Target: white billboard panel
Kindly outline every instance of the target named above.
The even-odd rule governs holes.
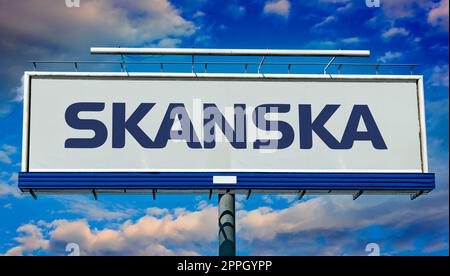
[[[422,80],[421,76],[390,76],[264,75],[165,74],[113,73],[26,73],[23,172],[121,172],[165,171],[184,172],[195,171],[240,172],[427,172]]]

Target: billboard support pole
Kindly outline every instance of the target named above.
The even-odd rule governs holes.
[[[219,193],[218,197],[218,201],[219,239],[219,256],[234,256],[236,255],[235,222],[235,195],[228,191],[224,193]]]

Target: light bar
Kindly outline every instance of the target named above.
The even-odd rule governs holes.
[[[91,54],[115,55],[185,55],[208,56],[301,56],[324,57],[370,57],[370,50],[286,50],[242,49],[207,49],[185,48],[119,48],[97,47],[93,47],[91,50]]]

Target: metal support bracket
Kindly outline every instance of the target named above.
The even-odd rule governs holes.
[[[306,194],[306,190],[301,190],[299,191],[298,200],[301,200],[304,196]]]
[[[359,198],[363,193],[363,190],[361,190],[359,191],[353,195],[353,200],[355,200]]]
[[[420,196],[424,193],[422,189],[421,191],[411,194],[411,200],[414,200]]]
[[[152,190],[153,200],[156,200],[156,197],[157,189],[154,189]]]
[[[411,65],[410,68],[410,74],[413,75],[413,69],[414,69],[416,65]]]
[[[211,188],[209,191],[209,200],[211,200],[213,191]]]
[[[97,194],[95,189],[93,189],[92,192],[95,200],[97,201],[98,199]]]
[[[342,74],[341,67],[342,69],[342,64],[339,64],[338,67],[338,74]]]
[[[334,56],[326,66],[323,71],[323,74],[327,74],[327,69],[329,68],[336,58],[336,56]]]
[[[262,73],[261,72],[262,67],[266,59],[266,56],[263,56],[263,57],[260,63],[259,62],[258,70],[258,74]]]
[[[251,192],[253,190],[249,189],[247,193],[246,199],[248,200],[250,198]]]
[[[29,191],[34,200],[37,200],[37,196],[35,192],[31,189],[30,191]]]
[[[126,64],[123,53],[121,56],[121,62],[120,66],[121,64],[121,69],[123,72],[127,72]]]

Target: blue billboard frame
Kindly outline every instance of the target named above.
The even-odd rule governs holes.
[[[417,195],[427,193],[435,189],[435,173],[279,173],[261,172],[255,173],[243,172],[112,172],[19,172],[18,185],[21,192],[38,193],[108,193],[112,194],[119,193],[170,193],[219,193],[225,190],[231,190],[236,193],[270,193],[345,194],[365,193],[374,194],[396,194],[394,193]],[[214,183],[214,176],[235,177],[237,183],[220,184]]]

